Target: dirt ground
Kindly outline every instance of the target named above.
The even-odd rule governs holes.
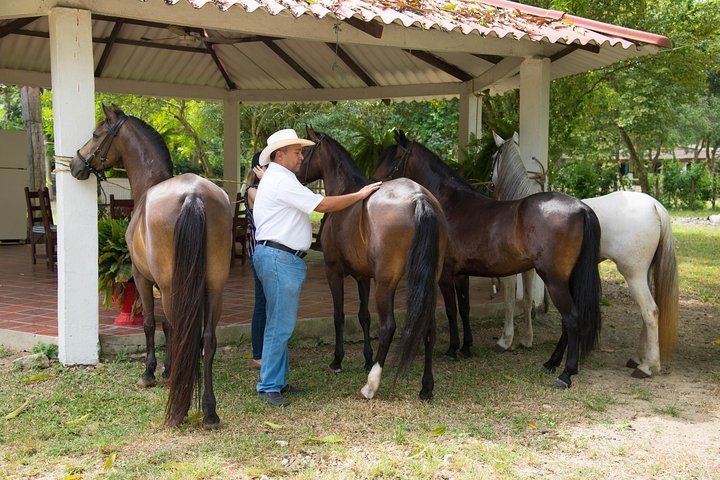
[[[641,380],[630,377],[631,370],[621,368],[637,347],[640,328],[640,315],[624,281],[603,282],[603,296],[611,304],[603,308],[603,329],[600,352],[593,355],[602,368],[584,368],[583,381],[605,389],[617,401],[608,407],[605,418],[610,420],[577,425],[565,433],[569,438],[568,447],[544,457],[524,474],[565,478],[570,471],[579,471],[601,472],[603,478],[625,479],[642,478],[720,478],[720,307],[681,299],[677,350],[671,362],[665,364],[660,374],[650,379]]]

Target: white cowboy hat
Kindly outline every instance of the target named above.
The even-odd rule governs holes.
[[[264,166],[270,164],[270,155],[275,151],[281,148],[292,145],[310,146],[315,144],[313,141],[305,139],[300,139],[294,129],[282,129],[271,135],[267,140],[267,146],[262,151],[259,158],[259,165]]]

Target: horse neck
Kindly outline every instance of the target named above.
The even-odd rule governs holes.
[[[322,176],[325,190],[328,195],[340,195],[355,192],[370,181],[360,171],[352,159],[348,154],[336,150],[331,155],[327,155],[322,163]]]
[[[146,135],[142,129],[128,122],[128,130],[124,132],[126,138],[121,151],[121,158],[128,176],[133,200],[138,202],[149,188],[172,177],[172,170],[168,171],[168,166],[164,155]]]
[[[513,200],[522,198],[541,191],[540,185],[535,181],[529,178],[528,173],[523,163],[518,151],[509,150],[502,152],[498,162],[498,170],[495,185],[494,198],[501,200]]]

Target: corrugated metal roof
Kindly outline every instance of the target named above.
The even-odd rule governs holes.
[[[517,69],[497,66],[506,57],[546,56],[551,60],[551,78],[560,78],[657,51],[671,43],[664,37],[502,0],[477,1],[401,0],[394,1],[266,0],[92,0],[86,3],[91,11],[98,91],[211,98],[230,98],[242,101],[336,100],[346,98],[391,98],[448,97],[469,89],[501,91],[518,87]],[[47,11],[29,12],[26,19],[2,15],[8,4],[0,4],[0,82],[49,85],[50,59]]]

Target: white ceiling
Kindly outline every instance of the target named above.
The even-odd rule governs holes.
[[[92,11],[96,89],[105,92],[262,102],[317,101],[352,99],[412,99],[453,96],[490,89],[494,94],[519,87],[519,64],[530,55],[551,58],[551,78],[560,78],[651,53],[669,45],[667,38],[500,0],[483,2],[431,1],[401,3],[415,7],[398,8],[393,2],[303,0],[170,0],[171,6],[162,0],[3,0],[0,4],[0,83],[50,87],[50,54],[47,15],[55,6],[87,9]]]

